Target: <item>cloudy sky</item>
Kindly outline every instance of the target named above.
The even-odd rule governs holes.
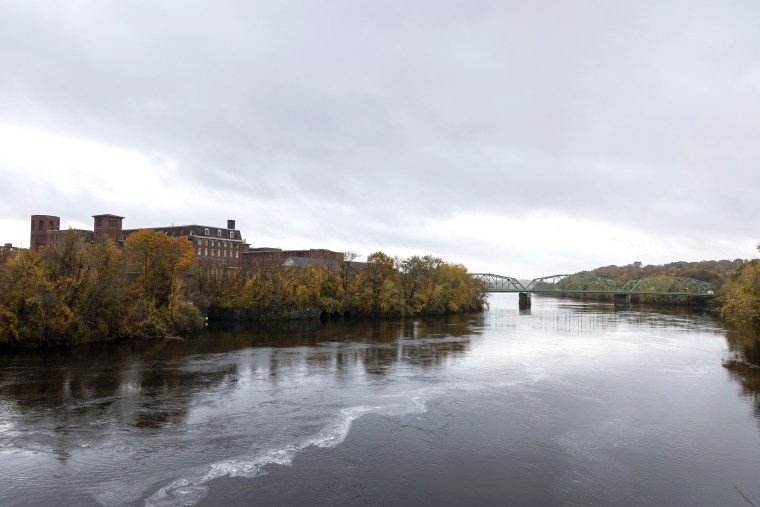
[[[195,224],[223,225],[233,217],[251,246],[318,247],[367,255],[380,249],[393,255],[433,254],[471,269],[527,278],[615,264],[754,257],[760,237],[760,5],[756,0],[475,1],[245,0],[214,1],[0,0],[0,242],[28,245],[30,214],[58,214],[64,227],[91,228],[92,214],[111,213],[126,216],[125,227]]]

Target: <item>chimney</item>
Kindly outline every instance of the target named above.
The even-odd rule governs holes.
[[[235,220],[229,219],[227,221],[227,229],[235,229]]]

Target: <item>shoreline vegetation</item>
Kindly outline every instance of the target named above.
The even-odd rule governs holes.
[[[588,271],[583,271],[575,274],[591,273],[598,276],[615,280],[623,283],[640,278],[658,276],[686,277],[709,282],[713,285],[714,297],[709,303],[696,303],[688,297],[674,296],[633,296],[633,302],[647,304],[690,305],[707,306],[718,313],[722,319],[743,333],[748,340],[753,341],[756,348],[760,351],[760,260],[756,259],[749,260],[736,259],[730,260],[687,262],[675,262],[662,265],[642,265],[641,261],[624,266],[607,266]],[[595,298],[592,296],[584,296],[584,299]],[[760,253],[760,243],[756,247]]]
[[[470,276],[465,267],[430,256],[398,259],[379,251],[368,256],[362,270],[351,269],[349,261],[340,262],[337,268],[316,264],[301,268],[280,266],[249,271],[201,269],[197,263],[190,241],[182,237],[171,237],[156,231],[142,230],[129,236],[122,247],[111,241],[88,243],[74,233],[68,235],[61,249],[22,250],[14,257],[0,262],[0,348],[31,348],[125,339],[167,339],[185,336],[205,325],[205,320],[264,321],[345,316],[415,316],[480,311],[488,307],[484,283]],[[760,341],[760,260],[734,260],[683,262],[644,266],[639,261],[626,266],[605,266],[586,272],[623,282],[649,276],[681,276],[712,282],[716,294],[711,305],[725,321]],[[679,297],[639,296],[637,303],[683,304],[688,302]]]
[[[370,254],[362,270],[350,270],[348,262],[341,262],[336,270],[322,264],[300,268],[279,266],[251,271],[203,269],[197,265],[190,240],[183,237],[173,237],[151,230],[142,230],[128,236],[122,248],[112,241],[88,243],[74,233],[68,234],[61,249],[25,250],[0,263],[0,348],[21,348],[63,346],[98,341],[129,339],[165,339],[186,335],[204,326],[204,317],[257,321],[312,318],[328,315],[411,316],[481,311],[488,306],[484,284],[469,275],[465,267],[430,256],[397,259],[380,252]]]

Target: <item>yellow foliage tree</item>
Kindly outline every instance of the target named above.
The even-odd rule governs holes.
[[[125,242],[125,253],[130,274],[138,277],[144,295],[156,301],[159,305],[168,303],[171,295],[176,286],[181,284],[178,273],[194,264],[196,260],[191,241],[185,237],[172,237],[157,231],[146,229],[142,229],[128,236]]]
[[[722,302],[721,316],[730,322],[740,327],[752,330],[756,336],[760,337],[760,261],[752,261],[736,272],[724,285],[719,296]],[[757,249],[760,251],[760,244]]]

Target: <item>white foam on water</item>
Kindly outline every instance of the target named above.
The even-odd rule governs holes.
[[[252,478],[266,473],[262,467],[274,465],[287,466],[291,465],[297,453],[312,446],[322,448],[333,448],[345,441],[355,420],[367,414],[375,414],[393,417],[426,412],[425,395],[432,391],[424,389],[413,393],[384,396],[383,400],[401,399],[397,402],[382,403],[370,406],[363,405],[342,409],[335,418],[316,435],[294,445],[279,449],[267,451],[251,458],[237,458],[214,463],[191,471],[182,477],[165,486],[146,500],[146,507],[182,506],[187,507],[194,505],[204,499],[209,489],[206,483],[212,480],[226,476]]]

